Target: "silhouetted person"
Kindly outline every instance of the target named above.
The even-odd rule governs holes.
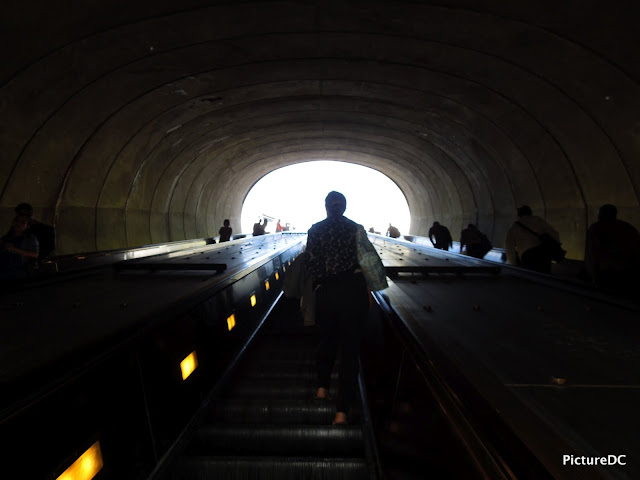
[[[220,235],[219,241],[220,243],[230,241],[232,233],[232,228],[230,227],[230,223],[229,219],[225,219],[222,226],[219,231],[219,235]]]
[[[284,230],[280,222],[280,219],[278,219],[276,226],[276,232],[280,232],[284,231]]]
[[[396,227],[391,225],[391,223],[390,222],[387,232],[386,231],[387,235],[388,236],[392,238],[397,238],[401,236],[400,231]]]
[[[264,235],[265,233],[265,228],[268,222],[267,219],[264,219],[264,223],[260,223],[262,222],[260,221],[253,226],[253,236],[257,236]]]
[[[27,275],[27,265],[30,260],[34,261],[38,258],[39,246],[37,238],[32,234],[28,232],[30,225],[30,217],[26,215],[19,215],[14,218],[9,232],[0,240],[0,279],[8,279],[18,277],[23,277]]]
[[[483,258],[492,247],[491,243],[486,235],[478,230],[478,228],[473,224],[468,224],[467,228],[463,229],[461,233],[460,244],[460,254],[466,246],[467,255],[477,258]]]
[[[441,225],[437,220],[429,230],[428,235],[430,240],[435,248],[446,250],[453,246],[452,239],[451,235],[447,227]]]
[[[519,219],[510,228],[507,233],[506,242],[506,253],[508,263],[539,272],[546,273],[550,273],[552,258],[548,250],[541,242],[539,235],[546,234],[559,242],[559,233],[544,220],[540,217],[533,215],[530,207],[525,205],[518,208],[517,212]]]
[[[43,223],[37,220],[33,215],[33,207],[27,203],[22,203],[16,206],[15,211],[17,215],[23,215],[28,216],[30,225],[27,233],[34,235],[37,239],[39,244],[39,250],[38,259],[41,260],[51,255],[56,247],[55,232],[54,227]]]
[[[358,262],[357,230],[362,229],[362,235],[367,236],[362,226],[343,216],[346,206],[346,198],[341,194],[332,190],[325,199],[327,218],[311,227],[309,231],[306,249],[307,255],[307,270],[311,274],[316,296],[316,321],[320,328],[320,339],[317,358],[318,388],[316,397],[326,399],[331,382],[330,377],[338,350],[340,348],[341,357],[338,394],[336,398],[336,413],[333,424],[346,424],[348,411],[357,391],[358,360],[363,327],[367,316],[369,302],[367,284]]]
[[[626,292],[631,292],[632,287],[637,284],[638,271],[640,267],[640,235],[637,229],[627,222],[617,219],[617,208],[613,205],[607,204],[600,207],[598,214],[598,220],[587,229],[585,256],[585,266],[593,282],[600,287]]]

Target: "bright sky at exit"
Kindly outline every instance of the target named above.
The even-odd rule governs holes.
[[[405,197],[395,183],[385,175],[376,170],[351,163],[332,161],[312,161],[284,167],[267,174],[250,190],[243,205],[241,221],[241,233],[251,233],[254,225],[262,215],[273,217],[275,221],[267,225],[267,232],[275,233],[275,223],[279,218],[283,226],[289,222],[293,231],[306,232],[311,225],[325,218],[324,199],[330,191],[335,190],[345,195],[347,202],[345,216],[363,225],[367,231],[372,227],[378,232],[385,233],[390,223],[398,228],[402,234],[408,234],[410,222],[409,210]]]

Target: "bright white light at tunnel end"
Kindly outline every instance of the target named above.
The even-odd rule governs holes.
[[[326,218],[324,200],[328,192],[335,190],[344,194],[347,199],[347,208],[345,215],[356,222],[361,224],[368,230],[372,227],[384,235],[390,223],[397,227],[402,234],[409,234],[410,216],[406,199],[396,184],[385,175],[373,169],[350,163],[334,161],[311,161],[280,168],[268,174],[256,183],[247,195],[243,207],[241,221],[241,233],[251,233],[254,225],[262,214],[275,217],[274,223],[267,226],[267,231],[271,233],[275,232],[275,221],[281,219],[281,224],[290,223],[299,232],[306,232],[312,224]]]

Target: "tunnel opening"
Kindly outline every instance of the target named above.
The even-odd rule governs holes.
[[[407,200],[401,189],[388,177],[379,171],[362,165],[340,161],[307,161],[274,170],[257,181],[249,191],[243,203],[241,217],[241,233],[251,233],[256,222],[267,220],[266,233],[275,233],[278,221],[285,231],[306,232],[312,224],[325,218],[324,201],[327,194],[333,190],[343,193],[347,199],[347,209],[344,215],[361,224],[368,230],[385,234],[391,224],[403,234],[409,234],[410,220],[411,216]]]

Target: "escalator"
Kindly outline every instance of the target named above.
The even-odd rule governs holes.
[[[348,426],[331,426],[336,407],[332,400],[315,400],[315,327],[305,327],[298,311],[297,301],[281,300],[267,319],[260,332],[247,349],[223,386],[211,401],[179,453],[167,468],[162,478],[171,480],[216,478],[221,479],[253,478],[270,479],[373,479],[378,477],[368,422],[361,395],[354,401]],[[331,386],[338,380],[334,373]]]

